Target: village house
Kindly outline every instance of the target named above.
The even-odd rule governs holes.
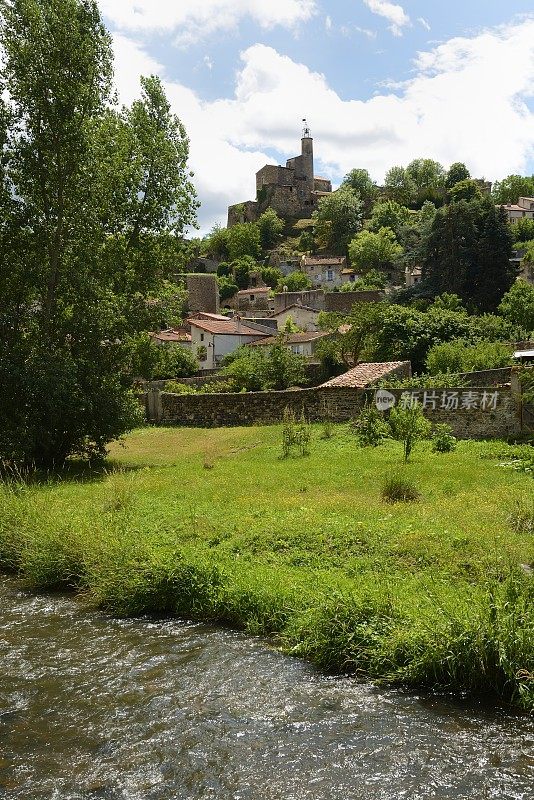
[[[517,204],[507,204],[502,206],[506,213],[510,224],[515,224],[520,219],[526,218],[527,219],[534,219],[534,197],[520,197],[517,202]]]
[[[332,335],[324,332],[304,332],[302,333],[284,334],[282,338],[282,342],[286,348],[295,354],[301,355],[311,361],[317,361],[316,347],[319,342],[326,337]],[[270,336],[251,343],[251,347],[260,347],[271,348],[280,338],[276,336]]]
[[[271,288],[264,286],[259,286],[238,291],[234,298],[235,307],[238,312],[247,311],[261,311],[268,312],[270,305],[270,296]]]
[[[191,350],[192,342],[191,334],[187,328],[183,327],[179,328],[170,328],[156,332],[151,332],[149,335],[154,343],[159,346],[177,345],[183,347],[184,349]]]
[[[418,266],[411,268],[407,266],[405,269],[405,284],[406,288],[411,288],[422,280],[422,270],[420,266]]]
[[[269,320],[276,320],[279,331],[283,329],[289,319],[301,330],[307,332],[313,332],[318,330],[318,318],[321,310],[295,303],[277,312],[271,314]]]
[[[219,367],[225,355],[234,352],[237,348],[263,338],[268,331],[260,326],[251,327],[242,323],[239,317],[232,319],[223,317],[218,319],[188,319],[191,328],[192,346],[192,351],[199,361],[201,370],[213,370]]]
[[[347,268],[347,262],[345,256],[328,256],[317,255],[313,256],[302,256],[300,269],[311,281],[315,288],[319,287],[327,289],[337,287],[343,284],[346,280],[347,272],[344,277],[344,272]]]

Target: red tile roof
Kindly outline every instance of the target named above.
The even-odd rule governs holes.
[[[300,333],[296,333],[284,335],[283,340],[284,344],[294,344],[314,341],[329,335],[327,332],[302,332]],[[274,344],[278,340],[278,336],[269,336],[250,344],[250,346],[262,346]]]
[[[149,334],[152,338],[164,342],[191,342],[191,335],[187,331],[180,329],[169,329],[157,332],[153,332]]]
[[[407,362],[384,362],[380,363],[362,363],[345,373],[323,384],[322,387],[327,388],[335,387],[356,388],[364,388],[374,382],[388,375]]]
[[[249,327],[232,319],[228,319],[223,322],[218,320],[190,320],[190,325],[215,335],[231,335],[254,336],[260,338],[264,338],[265,334]]]
[[[310,257],[304,257],[304,266],[313,265],[341,265],[346,264],[346,257],[333,257],[314,256]]]

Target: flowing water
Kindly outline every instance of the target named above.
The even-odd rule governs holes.
[[[526,800],[534,799],[534,718],[489,710],[483,706],[417,698],[358,684],[348,679],[325,678],[303,662],[283,657],[259,641],[206,626],[175,621],[119,621],[88,612],[69,597],[30,597],[12,580],[0,579],[0,798],[12,800],[210,800],[391,800],[432,798]]]

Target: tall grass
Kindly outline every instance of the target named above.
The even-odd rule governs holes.
[[[92,605],[118,615],[174,615],[223,623],[256,634],[275,635],[284,651],[310,659],[325,671],[350,673],[408,687],[492,694],[525,708],[534,709],[534,581],[520,570],[519,563],[534,562],[533,538],[527,533],[506,532],[506,511],[499,518],[495,506],[512,492],[521,497],[531,478],[488,465],[482,475],[478,456],[470,465],[462,453],[450,454],[463,480],[441,486],[450,469],[440,457],[432,475],[433,456],[423,454],[407,469],[426,486],[419,504],[384,508],[375,474],[385,459],[396,463],[395,442],[370,454],[356,447],[350,433],[325,441],[318,437],[306,466],[308,490],[303,496],[301,460],[279,460],[279,429],[266,429],[266,445],[256,447],[257,430],[236,444],[235,433],[228,433],[228,446],[213,453],[218,469],[207,472],[202,466],[207,440],[200,437],[185,470],[169,457],[166,465],[101,476],[91,484],[49,482],[34,486],[19,480],[0,486],[0,569],[17,573],[33,588],[78,590]],[[473,513],[473,519],[495,520],[502,530],[489,531],[483,524],[470,530],[469,508],[489,481],[494,490]],[[189,490],[194,481],[199,490],[196,506]],[[214,432],[212,442],[220,440],[221,432]],[[469,510],[458,519],[459,507]],[[346,472],[356,464],[360,473]]]

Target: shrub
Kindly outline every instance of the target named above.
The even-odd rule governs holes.
[[[416,443],[420,440],[426,438],[430,435],[431,427],[430,423],[425,418],[419,405],[406,408],[398,407],[391,410],[389,421],[392,434],[395,439],[403,443],[404,453],[404,461],[407,462]]]
[[[498,368],[506,366],[510,363],[511,347],[501,342],[482,341],[470,346],[466,341],[459,339],[453,341],[435,345],[429,350],[426,361],[426,366],[429,374],[457,373]]]
[[[163,387],[163,391],[175,394],[196,394],[196,390],[194,386],[175,381],[167,381]]]
[[[394,475],[387,478],[384,483],[381,490],[381,496],[383,500],[390,503],[403,502],[414,502],[420,498],[420,493],[413,482],[400,475]]]
[[[457,439],[452,434],[452,430],[450,426],[446,424],[439,424],[435,426],[432,438],[432,451],[438,453],[445,453],[455,451],[457,444]]]
[[[311,428],[305,417],[303,412],[298,422],[294,412],[291,408],[286,408],[283,415],[282,442],[282,458],[286,458],[292,455],[294,449],[302,456],[309,455],[310,451],[311,433]]]
[[[374,405],[366,405],[362,410],[358,419],[354,422],[352,426],[358,437],[359,443],[362,447],[370,446],[375,447],[379,446],[384,440],[390,436],[390,429],[386,421]]]
[[[237,391],[235,383],[231,380],[220,380],[207,383],[199,387],[198,388],[198,392],[202,394],[232,393]]]

